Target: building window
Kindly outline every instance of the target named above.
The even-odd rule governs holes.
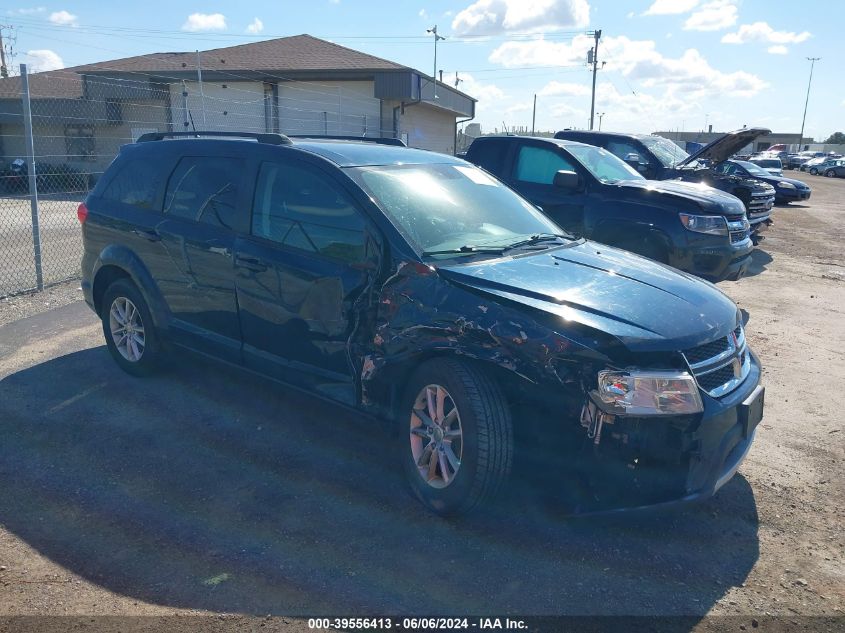
[[[106,114],[106,118],[109,124],[114,125],[121,124],[123,119],[122,114],[122,105],[120,101],[114,100],[107,100],[105,104]]]
[[[95,160],[95,150],[94,131],[93,127],[87,126],[82,126],[70,125],[65,127],[65,135],[67,155],[69,160],[91,161]]]

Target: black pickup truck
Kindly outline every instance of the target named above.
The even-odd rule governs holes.
[[[609,151],[585,144],[552,139],[515,136],[491,136],[477,138],[466,152],[466,160],[483,167],[540,208],[555,222],[576,235],[628,250],[713,281],[741,278],[749,264],[753,247],[743,204],[738,198],[713,188],[690,183],[649,181]]]
[[[755,245],[762,238],[760,234],[771,225],[771,210],[775,200],[775,189],[769,185],[751,178],[722,173],[715,168],[758,138],[772,132],[765,128],[745,128],[725,134],[690,155],[669,139],[656,135],[643,135],[596,131],[566,130],[556,133],[554,138],[585,143],[603,148],[627,162],[647,179],[666,180],[678,179],[689,182],[700,182],[734,195],[744,202]]]

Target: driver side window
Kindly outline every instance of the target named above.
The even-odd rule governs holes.
[[[547,148],[526,145],[520,148],[515,169],[515,179],[518,181],[538,184],[551,185],[558,170],[575,171],[575,166],[560,153]]]
[[[366,239],[364,220],[347,194],[325,176],[313,169],[279,163],[268,162],[261,165],[256,187],[252,218],[252,234],[262,237],[295,249],[317,254],[347,263],[357,263],[364,260]]]

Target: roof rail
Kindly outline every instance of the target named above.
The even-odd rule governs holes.
[[[137,141],[139,143],[162,140],[166,138],[191,138],[212,137],[251,138],[261,143],[276,145],[289,145],[292,143],[289,137],[282,134],[274,133],[264,133],[221,131],[193,131],[189,132],[153,132],[144,134],[139,137]]]
[[[289,138],[296,139],[331,140],[339,140],[365,142],[394,146],[407,147],[405,143],[400,139],[388,137],[371,137],[344,135],[323,135],[305,134],[303,135],[289,135]]]

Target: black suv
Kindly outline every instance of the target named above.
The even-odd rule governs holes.
[[[769,185],[753,179],[718,172],[713,169],[759,137],[771,133],[767,128],[746,128],[725,134],[690,155],[669,139],[655,135],[640,135],[609,132],[564,130],[556,134],[555,138],[577,141],[602,147],[628,163],[646,178],[658,180],[679,179],[690,182],[700,182],[734,195],[744,202],[747,217],[752,229],[752,238],[755,243],[761,239],[761,233],[772,224],[771,212],[775,199],[775,189]]]
[[[468,149],[466,159],[484,168],[541,208],[552,220],[574,234],[631,251],[714,281],[740,278],[750,263],[753,246],[742,202],[734,196],[712,188],[689,183],[649,181],[617,157],[603,149],[580,143],[553,139],[516,136],[492,136],[477,138]]]
[[[397,452],[413,492],[435,513],[460,513],[493,496],[511,469],[516,447],[531,465],[537,445],[555,454],[543,473],[573,508],[583,511],[620,502],[650,504],[710,496],[732,476],[751,445],[764,406],[759,364],[746,345],[739,309],[713,285],[626,252],[568,236],[527,201],[474,165],[446,155],[372,143],[290,139],[280,135],[243,135],[245,139],[183,138],[178,133],[149,135],[124,148],[79,209],[84,245],[82,264],[84,298],[102,320],[107,347],[118,365],[135,376],[153,372],[165,352],[183,348],[204,353],[391,421],[398,433]]]

